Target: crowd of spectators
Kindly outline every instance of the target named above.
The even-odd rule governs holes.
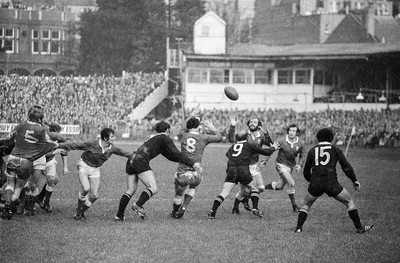
[[[17,123],[24,119],[27,110],[32,104],[36,104],[44,106],[46,118],[50,121],[62,124],[76,124],[81,125],[84,134],[90,134],[89,129],[93,129],[93,127],[113,127],[115,128],[124,124],[128,116],[137,105],[149,94],[164,81],[164,75],[156,73],[152,74],[139,72],[122,77],[106,77],[102,76],[72,77],[16,76],[0,76],[0,123]]]
[[[285,135],[287,127],[293,123],[298,125],[301,132],[300,136],[305,143],[316,143],[315,134],[320,128],[327,127],[331,127],[336,133],[335,143],[341,145],[346,143],[352,134],[353,126],[356,132],[352,136],[352,144],[360,145],[364,146],[369,144],[373,147],[378,145],[385,146],[400,146],[400,136],[399,132],[400,126],[400,109],[386,110],[359,110],[349,111],[329,109],[324,111],[296,112],[289,109],[270,109],[254,111],[246,110],[233,111],[240,119],[240,125],[237,129],[246,128],[246,123],[249,118],[253,116],[259,117],[263,124],[263,128],[269,132],[273,138],[278,138]],[[226,136],[230,123],[229,115],[233,112],[226,110],[204,110],[200,112],[200,117],[211,119],[216,126],[220,128],[221,133]],[[168,120],[174,126],[181,126],[181,120],[180,111],[176,111]],[[373,143],[375,140],[377,145]]]
[[[18,123],[26,116],[26,110],[33,104],[43,105],[45,109],[45,115],[48,120],[62,124],[76,124],[81,126],[81,134],[86,137],[92,137],[103,127],[112,127],[120,134],[129,132],[131,138],[141,140],[147,137],[153,128],[156,119],[147,119],[132,121],[128,117],[132,110],[152,92],[158,86],[165,81],[163,74],[159,73],[124,73],[122,77],[109,77],[99,76],[77,77],[0,76],[0,123]],[[286,127],[292,123],[296,123],[301,129],[301,137],[305,143],[313,143],[316,132],[323,127],[331,127],[337,132],[336,143],[343,144],[347,142],[354,126],[356,131],[352,137],[353,143],[361,145],[399,145],[400,109],[372,110],[359,110],[349,111],[329,109],[324,111],[314,112],[298,112],[288,109],[274,109],[253,111],[249,110],[231,110],[201,110],[199,114],[202,119],[206,118],[211,120],[226,137],[230,122],[229,117],[233,112],[239,116],[241,128],[245,128],[246,122],[251,116],[258,116],[262,122],[264,129],[268,130],[273,138],[277,138],[286,134]],[[176,137],[182,125],[182,109],[176,108],[167,120],[171,125],[172,134]]]

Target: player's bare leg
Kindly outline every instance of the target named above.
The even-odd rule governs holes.
[[[260,211],[258,207],[259,197],[258,186],[257,188],[256,181],[254,180],[246,186],[251,190],[251,198],[253,206],[253,211],[252,209],[253,214],[259,217],[259,218],[263,217],[263,213]]]
[[[146,219],[147,215],[145,214],[143,206],[152,196],[156,194],[158,190],[157,187],[155,178],[154,174],[152,170],[150,170],[142,173],[138,175],[139,178],[141,182],[145,185],[146,189],[146,190],[142,191],[141,195],[140,195],[138,200],[134,203],[132,207],[133,211],[135,211],[141,219]]]
[[[82,212],[83,206],[85,203],[90,190],[90,185],[88,175],[84,170],[85,169],[80,168],[78,175],[79,180],[81,187],[81,188],[78,194],[78,203],[74,217],[74,219],[79,220],[83,217],[83,213]]]
[[[96,177],[92,178],[87,178],[89,179],[90,189],[88,197],[83,204],[81,208],[81,217],[84,218],[85,218],[84,212],[90,208],[97,199],[98,199],[99,195],[100,177]]]
[[[364,233],[372,229],[374,225],[362,225],[358,212],[358,210],[355,205],[354,202],[349,193],[344,187],[343,189],[337,196],[333,197],[340,202],[346,205],[349,216],[353,222],[356,229],[356,232],[360,234]]]

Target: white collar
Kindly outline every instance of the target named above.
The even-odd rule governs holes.
[[[109,145],[108,148],[104,148],[101,143],[101,139],[99,139],[99,145],[102,150],[102,153],[104,153],[108,150],[112,148],[112,144]]]
[[[295,140],[294,142],[291,142],[287,134],[286,136],[286,142],[288,142],[292,149],[294,146],[294,144],[298,143],[299,139],[296,135]]]
[[[331,145],[331,143],[326,141],[322,141],[324,142],[320,142],[317,144],[327,144]]]

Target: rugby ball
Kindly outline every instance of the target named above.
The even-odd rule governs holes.
[[[226,86],[224,89],[224,92],[227,97],[231,100],[237,100],[239,97],[239,95],[236,89],[230,86]]]

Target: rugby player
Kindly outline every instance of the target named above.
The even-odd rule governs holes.
[[[269,148],[264,149],[247,141],[248,136],[248,132],[243,130],[235,134],[237,142],[229,148],[226,154],[228,161],[225,180],[222,191],[214,201],[212,208],[208,214],[208,219],[214,219],[218,208],[229,194],[235,185],[239,183],[244,186],[248,187],[251,193],[251,198],[253,206],[253,214],[261,218],[263,214],[258,208],[259,194],[259,190],[253,177],[250,171],[250,165],[252,157],[256,154],[271,155],[274,151],[279,149],[279,145],[278,142],[274,142]]]
[[[10,208],[11,202],[17,201],[20,195],[22,189],[30,178],[29,183],[30,197],[27,201],[28,215],[34,215],[34,207],[39,193],[37,184],[39,177],[33,173],[34,162],[43,157],[47,153],[54,150],[54,149],[58,144],[50,140],[45,128],[41,125],[44,115],[42,107],[35,105],[28,110],[28,120],[20,123],[6,136],[5,140],[12,138],[15,140],[15,145],[8,159],[5,172],[7,179],[5,191],[5,206],[2,212],[2,218],[10,220],[12,217],[12,213]]]
[[[293,170],[299,173],[301,168],[304,163],[305,159],[305,148],[303,144],[299,139],[298,135],[300,134],[300,131],[296,124],[291,124],[287,129],[287,135],[283,138],[278,140],[280,147],[277,156],[275,165],[279,176],[279,180],[266,185],[264,189],[278,190],[282,190],[286,184],[288,187],[287,192],[291,202],[293,211],[298,212],[300,208],[297,205],[295,199],[295,182],[292,175]],[[265,161],[261,161],[262,166],[266,165]],[[298,162],[295,161],[298,156]]]
[[[207,120],[203,121],[204,126],[214,133],[213,135],[205,134],[200,133],[200,120],[195,117],[191,117],[186,123],[186,129],[182,132],[181,147],[181,152],[195,162],[201,163],[203,153],[207,144],[214,142],[219,142],[223,139],[221,134],[211,121]],[[173,200],[173,210],[171,214],[172,218],[181,218],[184,214],[188,205],[195,195],[195,190],[202,180],[202,174],[196,172],[192,167],[180,162],[176,173],[174,182],[175,188],[175,196]],[[181,201],[184,194],[183,202]]]
[[[128,158],[132,157],[132,153],[123,150],[115,146],[113,143],[115,139],[114,130],[110,128],[103,128],[100,133],[100,138],[82,142],[70,142],[60,143],[58,147],[68,151],[73,150],[84,150],[78,163],[78,175],[81,188],[78,194],[78,205],[73,219],[79,220],[85,217],[84,212],[89,209],[98,198],[99,194],[100,178],[100,167],[114,154]]]
[[[175,162],[180,162],[190,167],[193,167],[197,173],[201,173],[202,169],[200,163],[194,161],[180,152],[176,147],[173,141],[169,136],[170,130],[170,124],[164,121],[160,121],[155,126],[156,134],[151,135],[149,139],[144,142],[137,150],[136,154],[126,163],[127,183],[127,190],[120,199],[119,208],[115,220],[118,221],[124,221],[124,215],[126,207],[137,189],[139,180],[145,185],[146,189],[140,195],[137,201],[133,204],[132,209],[142,219],[146,219],[147,215],[145,214],[143,206],[151,197],[155,195],[158,191],[155,178],[154,173],[149,164],[149,161],[161,154],[169,160]]]
[[[57,162],[55,158],[55,152],[50,152],[45,155],[46,159],[46,172],[45,170],[46,181],[38,197],[37,204],[38,202],[39,206],[47,212],[51,212],[52,210],[50,203],[50,199],[55,187],[59,181],[59,177],[56,171],[56,166]],[[47,124],[49,131],[49,136],[51,140],[60,143],[66,142],[66,139],[60,134],[61,130],[61,126],[56,123]],[[67,151],[62,151],[60,154],[62,159],[63,165],[63,173],[64,175],[68,174],[67,155]]]
[[[318,131],[316,136],[319,143],[308,151],[303,173],[304,177],[310,183],[304,200],[304,204],[301,208],[298,217],[295,233],[299,233],[303,231],[303,226],[307,218],[310,208],[317,199],[325,193],[329,196],[334,198],[345,205],[346,205],[348,213],[356,228],[356,233],[362,234],[372,229],[374,225],[362,225],[360,219],[357,209],[352,198],[347,190],[341,186],[337,178],[336,165],[339,162],[345,174],[352,182],[357,192],[360,188],[360,184],[357,180],[356,176],[352,167],[346,158],[341,149],[331,144],[335,134],[328,128],[323,128]]]
[[[251,117],[247,122],[248,131],[247,132],[247,142],[255,146],[261,147],[264,145],[270,147],[273,142],[268,132],[262,129],[262,124],[260,119],[256,117]],[[265,189],[264,181],[261,172],[260,168],[258,164],[259,158],[259,154],[254,153],[250,160],[250,172],[254,179],[258,189],[261,194]],[[248,202],[250,195],[249,189],[241,184],[241,190],[237,193],[232,211],[233,214],[239,214],[239,205],[241,201],[244,205],[244,208],[250,212],[250,208]],[[231,115],[230,120],[231,124],[229,129],[228,138],[231,143],[235,143],[235,129],[238,122],[235,116]]]

